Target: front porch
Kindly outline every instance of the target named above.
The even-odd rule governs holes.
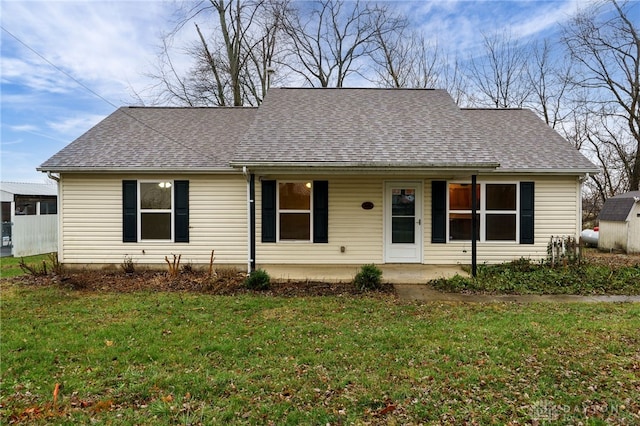
[[[305,281],[340,282],[351,282],[362,265],[285,265],[279,264],[277,265],[259,265],[258,267],[265,270],[274,281]],[[462,265],[434,265],[412,264],[382,264],[377,266],[382,270],[383,274],[382,278],[383,282],[395,284],[424,284],[430,280],[442,277],[448,278],[457,274],[467,276],[469,274],[462,269]]]

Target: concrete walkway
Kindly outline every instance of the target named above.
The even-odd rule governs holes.
[[[596,295],[590,296],[568,295],[495,295],[473,294],[444,293],[433,289],[425,285],[415,284],[394,284],[398,297],[402,300],[410,300],[430,302],[484,303],[592,303],[610,302],[621,303],[640,303],[640,296],[600,296]]]

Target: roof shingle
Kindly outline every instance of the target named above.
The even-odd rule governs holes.
[[[45,171],[78,170],[120,170],[124,169],[139,170],[164,170],[168,169],[203,170],[229,169],[229,161],[242,135],[255,116],[256,108],[209,108],[121,107],[45,162],[38,168]]]
[[[640,197],[640,191],[633,191],[617,195],[606,200],[599,215],[599,220],[604,221],[626,221],[633,207],[636,202],[634,197]]]
[[[272,88],[260,108],[176,108],[138,107],[120,108],[37,168],[43,171],[151,171],[166,170],[205,171],[226,170],[244,165],[297,165],[367,167],[473,167],[512,171],[548,170],[574,173],[597,172],[595,166],[532,112],[525,110],[482,110],[460,109],[446,91],[430,89],[348,89],[306,88],[300,89]]]

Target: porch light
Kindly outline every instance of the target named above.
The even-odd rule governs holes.
[[[158,184],[160,188],[170,188],[171,186],[171,182],[161,182]]]
[[[310,189],[311,189],[312,184],[310,183],[312,182],[309,182],[305,183],[305,186]]]

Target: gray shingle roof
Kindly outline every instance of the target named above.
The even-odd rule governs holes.
[[[529,110],[471,110],[458,108],[446,91],[427,89],[298,89],[272,88],[260,108],[154,108],[140,107],[120,108],[37,168],[44,171],[146,171],[169,170],[200,171],[227,170],[244,165],[276,166],[391,167],[445,168],[468,167],[518,171],[547,170],[573,173],[596,172],[595,166]]]
[[[202,170],[226,169],[241,136],[255,116],[256,108],[168,108],[146,107],[124,107],[117,110],[45,162],[37,169],[46,171],[87,170]]]
[[[597,168],[571,144],[545,123],[532,110],[518,109],[462,109],[463,113],[470,120],[474,130],[482,135],[481,139],[485,145],[486,149],[491,151],[496,159],[500,162],[500,171],[522,170],[564,170],[577,169],[589,172],[597,172]]]
[[[599,220],[604,221],[626,221],[632,208],[636,202],[634,197],[640,197],[640,191],[633,191],[617,195],[606,200],[600,213]]]
[[[358,165],[435,166],[456,163],[484,163],[488,165],[497,163],[493,153],[485,149],[479,135],[473,132],[463,114],[444,90],[385,89],[292,89],[271,89],[244,138],[232,162],[237,164],[266,163],[348,163]]]

